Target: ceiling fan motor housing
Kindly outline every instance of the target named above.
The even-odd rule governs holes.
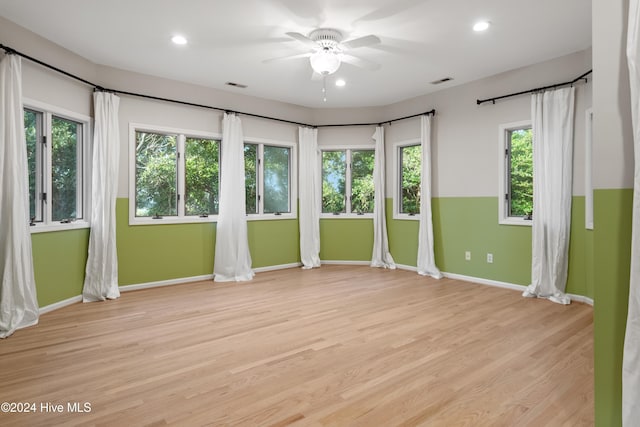
[[[320,28],[313,31],[309,34],[309,38],[319,44],[322,48],[332,50],[336,49],[343,38],[342,33],[337,30],[333,29],[324,28]]]

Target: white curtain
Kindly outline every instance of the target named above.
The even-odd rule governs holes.
[[[627,55],[630,78],[632,120],[633,126],[635,167],[632,230],[631,266],[628,312],[624,345],[622,372],[622,421],[624,427],[636,426],[640,417],[640,255],[640,63],[640,0],[630,0],[627,39]]]
[[[319,218],[320,214],[320,193],[321,189],[319,165],[320,160],[317,139],[317,129],[305,127],[299,127],[299,147],[300,155],[299,168],[300,172],[299,177],[299,208],[300,252],[301,260],[304,270],[320,266],[320,260],[319,256],[320,246]]]
[[[421,147],[422,151],[421,164],[421,184],[420,207],[419,234],[417,264],[417,270],[420,275],[427,275],[440,280],[443,276],[435,263],[433,225],[432,220],[431,197],[431,183],[432,179],[431,168],[431,149],[432,117],[424,114],[421,118]]]
[[[560,304],[570,304],[570,298],[564,293],[566,285],[571,218],[573,142],[575,88],[570,87],[532,95],[533,169],[533,199],[534,209],[532,229],[532,281],[522,296],[545,298]]]
[[[375,131],[373,138],[375,142],[375,158],[373,174],[374,186],[374,200],[373,221],[374,237],[371,267],[381,267],[395,269],[396,265],[389,250],[386,222],[385,195],[385,154],[384,129],[382,126],[378,126]]]
[[[98,301],[118,298],[120,294],[118,286],[118,264],[116,242],[116,203],[118,180],[120,143],[118,114],[119,104],[119,99],[116,95],[104,92],[94,92],[94,112],[95,118],[94,127],[91,193],[90,235],[85,277],[83,291],[83,302]]]
[[[7,338],[17,329],[37,324],[39,313],[34,276],[29,219],[28,169],[24,125],[22,99],[21,59],[16,55],[5,55],[0,64],[0,281],[0,338]]]
[[[214,268],[214,280],[218,282],[229,281],[244,281],[251,280],[254,275],[251,265],[252,261],[249,249],[247,227],[245,197],[244,138],[240,118],[233,114],[225,113],[223,119],[223,134],[221,148],[221,164],[219,212],[216,233]]]

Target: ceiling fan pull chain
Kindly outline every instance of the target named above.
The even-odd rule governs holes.
[[[323,74],[323,86],[322,90],[323,96],[323,101],[325,102],[327,101],[326,94],[326,74]]]

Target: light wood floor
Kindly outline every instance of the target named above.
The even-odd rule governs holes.
[[[410,272],[347,266],[325,266],[314,270],[291,269],[258,274],[252,282],[222,284],[205,282],[124,293],[119,300],[100,303],[76,304],[42,316],[38,326],[17,331],[13,336],[0,342],[0,401],[37,403],[37,414],[0,414],[0,425],[113,425],[318,426],[576,426],[593,424],[593,309],[577,302],[565,307],[547,301],[522,298],[518,292],[446,279],[435,281]],[[67,402],[90,403],[90,413],[67,413]],[[65,405],[63,414],[42,413],[40,405],[48,402]]]

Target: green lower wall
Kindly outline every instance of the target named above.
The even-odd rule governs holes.
[[[499,225],[497,219],[497,197],[466,197],[462,198],[437,198],[433,200],[433,213],[436,262],[441,270],[469,276],[525,285],[530,281],[531,227]],[[120,197],[117,201],[117,238],[120,285],[138,284],[212,274],[213,269],[216,224],[210,223],[133,226],[128,225],[128,199]],[[39,305],[46,305],[81,294],[89,230],[75,230],[65,232],[41,233],[33,235],[34,259]],[[294,220],[248,221],[249,244],[254,268],[296,263],[300,261],[298,221]],[[324,260],[370,261],[373,243],[373,227],[371,219],[322,219],[320,223],[321,245],[320,257]],[[584,197],[573,197],[573,207],[568,292],[593,297],[594,281],[586,266],[593,264],[594,233],[584,229]],[[392,199],[387,199],[387,215],[390,250],[397,264],[416,266],[418,221],[392,219]],[[486,262],[486,253],[493,253],[494,262],[490,264]],[[465,250],[472,253],[470,262],[464,259]]]
[[[119,266],[119,285],[136,284],[213,274],[216,223],[176,224],[133,226],[128,225],[128,198],[117,199],[117,239]],[[248,240],[254,268],[299,262],[299,253],[298,220],[293,220],[248,221]]]
[[[474,277],[523,285],[529,285],[531,278],[531,227],[498,224],[498,197],[446,197],[433,199],[432,206],[434,234],[434,250],[438,267],[443,271]],[[593,298],[593,281],[586,280],[585,268],[593,247],[592,231],[585,230],[585,220],[584,197],[575,196],[572,201],[572,222],[569,261],[569,274],[566,290],[568,292]],[[416,266],[418,231],[418,221],[410,220],[394,220],[392,214],[392,200],[387,198],[387,215],[390,250],[397,264]],[[493,263],[486,263],[487,253],[493,254]],[[471,251],[471,260],[465,260],[465,251]]]
[[[371,261],[373,245],[373,219],[338,219],[322,219],[320,222],[320,259],[327,261]]]
[[[42,307],[80,295],[83,287],[88,246],[89,234],[89,229],[79,229],[75,230],[31,234],[34,270],[38,303]]]
[[[300,262],[299,243],[299,226],[297,219],[283,220],[248,221],[248,237],[250,250],[252,258],[252,267],[255,268],[291,264]]]
[[[630,270],[633,191],[629,189],[622,190],[595,190],[594,195],[594,216],[595,228],[593,238],[593,262],[588,265],[594,276],[595,302],[594,307],[594,354],[595,376],[595,414],[597,426],[621,426],[621,375],[623,347],[627,313]]]

